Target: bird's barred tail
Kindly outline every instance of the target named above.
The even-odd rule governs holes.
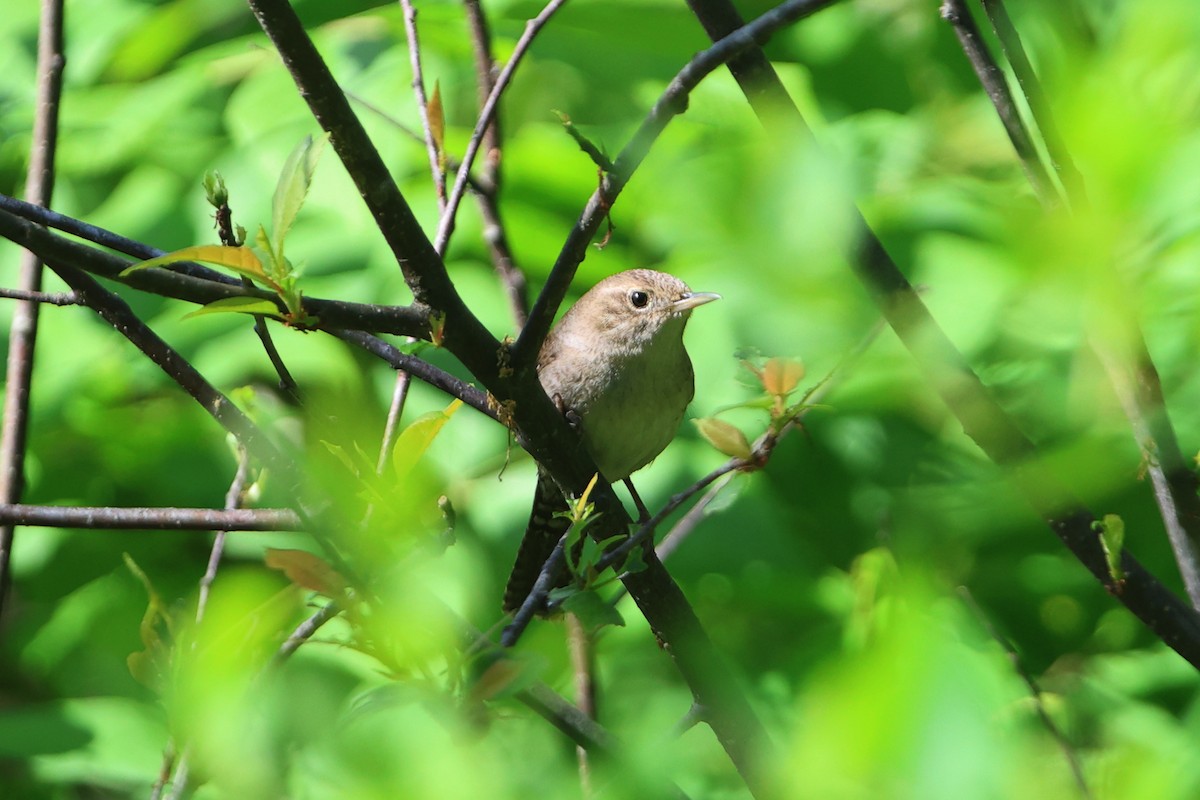
[[[503,609],[507,614],[520,608],[531,591],[546,561],[569,526],[569,520],[556,515],[569,507],[553,479],[540,470],[529,521],[504,593]],[[562,576],[557,576],[551,587],[556,587],[565,583],[566,571],[564,567]]]

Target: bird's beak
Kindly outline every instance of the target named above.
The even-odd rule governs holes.
[[[672,307],[674,311],[679,312],[687,311],[704,304],[721,299],[719,294],[707,292],[690,292],[683,295],[680,299],[673,302]]]

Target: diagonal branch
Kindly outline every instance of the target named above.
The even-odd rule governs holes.
[[[1019,112],[1003,72],[983,43],[981,33],[963,0],[943,0],[940,13],[951,25],[976,74],[992,102],[1024,170],[1038,197],[1045,206],[1058,203],[1059,193],[1040,158],[1035,144]]]
[[[1161,381],[1142,332],[1133,315],[1126,312],[1118,301],[1112,304],[1111,316],[1124,316],[1123,327],[1128,340],[1124,360],[1097,339],[1094,346],[1117,393],[1143,455],[1154,490],[1154,497],[1192,606],[1200,610],[1200,481],[1185,461],[1167,411]],[[944,0],[943,15],[955,25],[972,64],[990,66],[976,69],[1010,135],[1031,180],[1044,169],[1000,72],[982,42],[962,0]],[[1030,108],[1040,107],[1042,122],[1051,126],[1040,131],[1049,151],[1053,140],[1052,158],[1067,166],[1063,185],[1070,208],[1079,209],[1085,205],[1082,182],[1054,126],[1039,83],[1026,58],[1016,32],[998,0],[984,1],[1011,58],[1015,54],[1022,66],[1018,72]],[[1039,191],[1044,205],[1051,208],[1057,201],[1057,191],[1050,198]],[[987,85],[988,76],[1000,82],[999,88]]]
[[[250,7],[265,33],[271,40],[318,123],[330,134],[330,141],[394,255],[417,304],[432,308],[445,315],[445,342],[455,353],[495,353],[500,345],[467,308],[449,278],[439,256],[386,167],[385,163],[287,0],[247,0]],[[495,361],[481,360],[467,365],[478,377],[497,373]]]
[[[1119,583],[1111,576],[1096,532],[1091,528],[1096,517],[1040,466],[1039,451],[995,400],[930,314],[928,309],[860,214],[858,220],[858,248],[851,262],[858,278],[872,292],[886,319],[968,435],[995,464],[1009,469],[1012,480],[1043,520],[1093,576],[1167,644],[1200,669],[1200,617],[1125,551],[1121,557],[1126,579]],[[738,78],[744,93],[763,119],[772,111],[789,108],[790,122],[812,137],[795,105],[785,106],[786,92],[759,48],[756,52],[766,66],[755,79]],[[729,0],[690,0],[690,5],[712,38],[720,35],[728,21],[740,19]]]

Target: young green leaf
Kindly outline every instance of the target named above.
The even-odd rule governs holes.
[[[122,271],[119,276],[124,277],[134,272],[154,267],[160,267],[184,261],[194,261],[215,264],[250,279],[262,281],[265,277],[262,264],[258,257],[251,249],[244,247],[231,247],[219,245],[200,245],[186,248],[135,264]]]
[[[743,433],[732,425],[721,420],[710,418],[701,418],[693,420],[702,437],[704,438],[719,451],[729,456],[747,460],[752,457],[752,452],[748,441]]]
[[[280,174],[272,203],[272,251],[278,260],[282,260],[284,240],[306,198],[325,138],[314,141],[311,136],[307,136],[296,147],[289,156]]]
[[[1122,518],[1115,514],[1105,514],[1102,520],[1092,522],[1092,528],[1099,533],[1101,546],[1105,555],[1108,571],[1113,580],[1119,583],[1124,582],[1125,574],[1121,565],[1125,530]]]
[[[563,601],[562,608],[576,616],[586,630],[593,632],[607,625],[624,626],[625,622],[617,610],[604,601],[596,592],[589,590],[574,592]]]
[[[396,478],[401,481],[406,479],[447,421],[462,405],[462,401],[456,399],[444,410],[431,412],[418,417],[400,433],[394,446],[392,460]]]
[[[182,318],[186,319],[220,313],[233,313],[254,314],[271,317],[277,319],[283,319],[277,306],[269,300],[251,297],[230,297],[211,302],[196,310],[187,314]]]

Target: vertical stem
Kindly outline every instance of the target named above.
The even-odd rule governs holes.
[[[44,207],[49,205],[54,183],[58,119],[65,62],[63,35],[63,0],[42,0],[39,29],[37,67],[38,75],[37,106],[26,186],[27,202]],[[10,332],[2,432],[0,436],[0,501],[9,504],[20,501],[24,488],[24,463],[27,443],[30,393],[39,308],[35,301],[18,301],[15,307]],[[8,593],[14,526],[0,526],[0,612]],[[30,292],[41,291],[42,264],[33,253],[26,251],[21,260],[18,288]]]
[[[593,721],[597,718],[597,700],[595,680],[595,639],[575,614],[567,613],[565,617],[570,658],[575,681],[575,702],[580,711]],[[589,800],[594,796],[594,792],[589,755],[587,749],[581,746],[576,747],[583,800]]]

